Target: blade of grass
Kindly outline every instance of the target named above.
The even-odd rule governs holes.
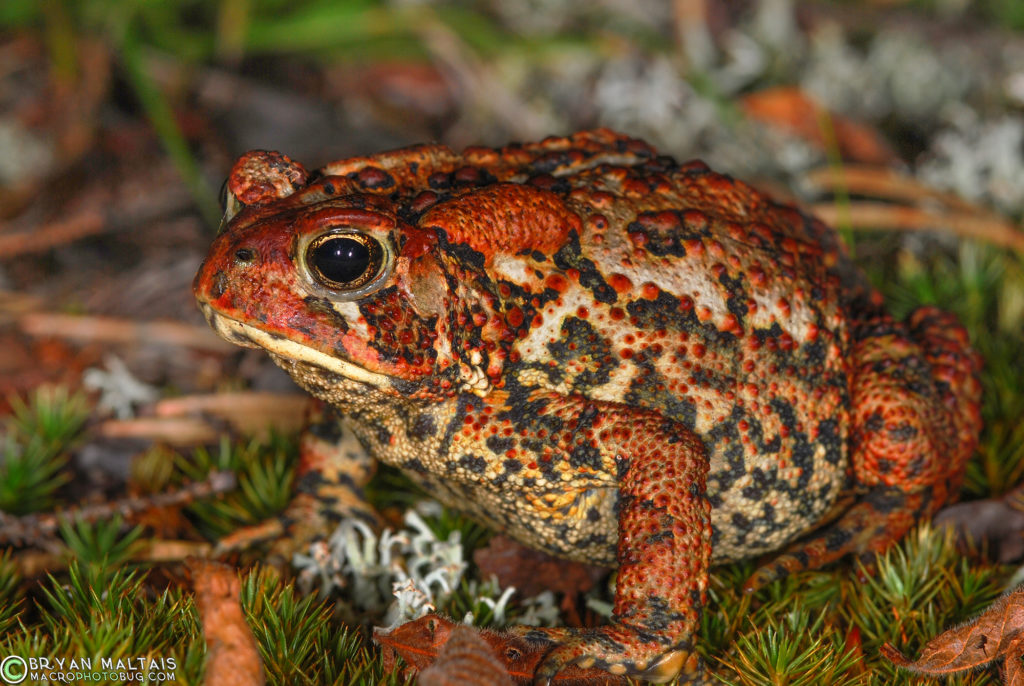
[[[244,54],[245,44],[245,38],[253,12],[251,0],[221,0],[218,9],[216,29],[216,54],[229,61],[240,60]]]
[[[212,230],[218,226],[220,218],[219,206],[214,193],[203,177],[200,168],[191,152],[166,99],[147,72],[143,52],[130,25],[125,31],[119,48],[128,77],[137,96],[168,154],[194,199],[205,222]]]
[[[47,45],[54,73],[60,81],[72,83],[78,75],[78,61],[75,52],[76,43],[75,36],[75,31],[65,5],[61,0],[45,0],[40,4],[45,18],[45,32]]]
[[[310,52],[341,47],[348,43],[389,36],[405,36],[411,39],[416,12],[398,12],[360,2],[345,2],[341,3],[312,4],[280,17],[254,17],[248,28],[245,48],[252,52]]]

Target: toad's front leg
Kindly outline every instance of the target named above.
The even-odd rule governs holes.
[[[543,684],[568,664],[602,668],[613,674],[623,674],[662,684],[682,673],[684,683],[702,682],[705,676],[693,644],[706,596],[711,547],[710,505],[704,494],[708,467],[704,445],[692,431],[657,414],[615,404],[561,398],[549,403],[542,414],[556,413],[566,431],[554,435],[567,453],[587,447],[597,448],[607,466],[614,469],[619,490],[617,559],[619,567],[611,625],[594,629],[520,629],[526,640],[553,641],[555,646],[538,667],[536,678]]]
[[[381,527],[378,515],[366,501],[364,489],[376,470],[376,463],[359,443],[338,410],[319,401],[313,401],[308,409],[299,451],[299,463],[296,474],[297,484],[292,498],[283,512],[262,522],[236,530],[219,541],[215,550],[217,555],[270,542],[269,556],[289,562],[295,553],[307,553],[313,541],[327,539],[343,518],[354,518],[375,529]]]

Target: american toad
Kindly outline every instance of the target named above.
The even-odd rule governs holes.
[[[846,555],[879,552],[954,496],[980,430],[978,360],[954,317],[930,306],[896,321],[849,261],[831,228],[697,162],[679,164],[636,139],[599,130],[496,149],[423,146],[335,162],[312,174],[282,154],[260,151],[246,153],[228,177],[225,222],[194,282],[195,293],[211,325],[229,341],[263,348],[305,388],[334,407],[339,415],[318,420],[305,509],[312,519],[359,512],[358,489],[369,473],[361,454],[400,467],[442,501],[553,555],[619,567],[613,622],[601,629],[522,630],[528,639],[553,643],[537,674],[545,679],[572,662],[655,681],[702,676],[692,641],[705,602],[708,565],[785,550],[755,574],[755,586],[799,569],[818,567]],[[346,448],[332,453],[324,446],[339,439]]]

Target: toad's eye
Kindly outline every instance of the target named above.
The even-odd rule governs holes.
[[[376,239],[361,233],[336,233],[321,236],[311,242],[306,251],[306,261],[312,276],[323,286],[332,290],[349,291],[358,289],[370,282],[380,273],[383,260],[383,248]]]

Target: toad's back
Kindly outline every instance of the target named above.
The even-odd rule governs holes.
[[[694,431],[704,442],[710,462],[706,493],[712,506],[714,556],[717,561],[742,558],[776,549],[819,522],[847,481],[848,339],[834,237],[828,228],[698,164],[676,167],[669,161],[653,159],[636,166],[607,164],[565,175],[547,184],[581,220],[578,236],[571,234],[549,256],[532,252],[494,260],[490,276],[527,292],[518,303],[529,326],[515,343],[503,376],[510,383],[654,410]]]

